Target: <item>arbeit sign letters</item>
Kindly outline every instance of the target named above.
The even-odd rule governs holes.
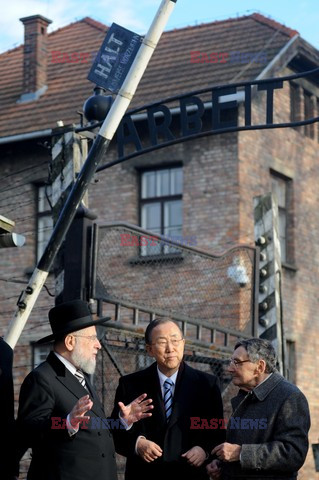
[[[221,133],[248,130],[297,126],[317,122],[318,118],[305,119],[300,122],[274,123],[274,98],[278,89],[282,89],[285,82],[301,77],[317,74],[319,70],[318,68],[312,71],[285,77],[219,86],[174,97],[135,109],[124,116],[117,130],[117,137],[118,159],[131,158],[144,153],[198,137]],[[261,124],[252,119],[252,96],[258,92],[266,92],[261,101],[264,106],[265,116]],[[241,124],[238,124],[237,106],[243,103],[243,113]]]

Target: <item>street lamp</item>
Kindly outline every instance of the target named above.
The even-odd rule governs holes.
[[[103,121],[105,119],[108,112],[111,106],[114,98],[110,95],[105,95],[105,90],[99,86],[95,86],[94,90],[94,94],[86,100],[83,106],[84,115],[89,122],[99,121]]]
[[[249,280],[245,266],[241,264],[241,261],[239,257],[235,257],[233,260],[233,264],[227,269],[227,274],[228,278],[232,279],[237,285],[242,288],[246,286],[248,284]]]
[[[1,215],[0,216],[0,248],[16,247],[20,247],[24,245],[25,241],[25,237],[12,231],[15,225],[15,222]]]

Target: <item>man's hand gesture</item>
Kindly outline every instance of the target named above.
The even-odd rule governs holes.
[[[212,455],[216,455],[218,459],[227,462],[239,461],[240,458],[241,446],[236,444],[233,444],[225,442],[217,446],[213,449],[211,453]]]
[[[71,425],[72,428],[77,431],[81,423],[86,423],[89,421],[90,417],[84,415],[88,411],[92,409],[93,403],[88,394],[79,399],[73,408],[69,415],[69,421]]]
[[[206,459],[206,454],[204,450],[199,446],[195,446],[183,454],[182,453],[182,457],[186,459],[189,464],[193,466],[198,467],[202,465]]]
[[[140,437],[137,442],[136,450],[138,455],[142,458],[145,462],[150,463],[162,456],[162,451],[161,447],[154,442],[150,441],[143,437]]]
[[[125,421],[128,426],[140,420],[151,416],[150,409],[151,411],[154,407],[152,404],[152,399],[146,399],[147,394],[142,394],[129,404],[125,406],[122,402],[118,402],[120,410],[120,417]]]

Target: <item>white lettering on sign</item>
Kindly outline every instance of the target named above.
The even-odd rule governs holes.
[[[95,74],[105,78],[106,80],[108,77],[111,69],[99,63],[98,62],[96,69],[94,71]]]
[[[109,44],[114,41],[115,44],[119,45],[118,49],[117,47],[117,51],[121,50],[120,49],[119,47],[123,45],[123,42],[118,39],[115,38],[115,34],[113,33],[110,37]]]
[[[123,55],[121,62],[122,64],[126,64],[130,59],[131,56],[134,51],[135,46],[136,44],[139,40],[139,36],[135,35],[132,39],[129,47]]]
[[[123,44],[123,42],[115,37],[114,32],[110,37],[107,44],[103,50],[110,53],[104,53],[100,56],[103,63],[98,63],[94,71],[95,74],[107,79],[116,60],[118,52],[120,51],[120,48]]]

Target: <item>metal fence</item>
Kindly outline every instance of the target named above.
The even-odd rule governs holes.
[[[130,325],[142,331],[150,320],[156,316],[168,316],[180,322],[185,336],[203,346],[230,347],[239,336],[254,336],[256,331],[256,304],[257,256],[255,247],[241,245],[229,250],[222,255],[213,255],[185,245],[182,240],[178,242],[125,223],[117,223],[100,226],[96,229],[93,268],[93,288],[92,297],[100,301],[100,314],[109,314],[118,327]]]

